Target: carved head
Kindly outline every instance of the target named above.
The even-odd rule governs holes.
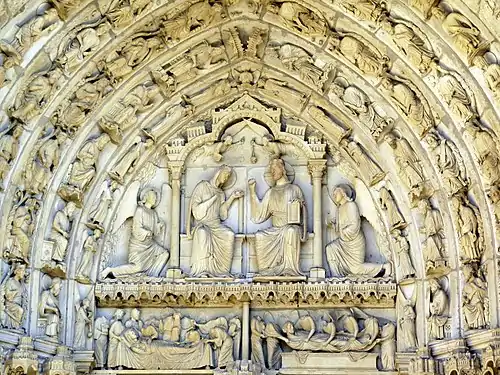
[[[140,316],[141,314],[139,309],[136,308],[131,311],[131,319],[138,320],[140,319]]]
[[[66,215],[70,218],[73,217],[74,214],[76,210],[76,204],[73,202],[68,202],[65,208]]]
[[[157,192],[153,189],[148,189],[142,192],[141,203],[145,206],[149,208],[153,208],[157,206],[158,200]]]
[[[13,265],[13,271],[12,273],[16,279],[20,280],[25,277],[26,266],[23,264],[15,264],[17,265]]]
[[[90,300],[88,298],[84,298],[82,302],[82,306],[88,308],[90,307]]]
[[[223,143],[228,146],[232,144],[233,140],[232,136],[228,135],[225,138],[224,136]]]
[[[419,209],[421,213],[425,215],[431,208],[430,209],[430,204],[428,200],[424,199],[423,199],[419,201],[418,206]]]
[[[94,239],[96,239],[96,240],[100,238],[102,234],[102,232],[99,228],[95,228],[97,229],[94,229],[93,234]]]
[[[331,194],[332,202],[333,200],[334,204],[339,205],[343,204],[345,202],[350,200],[349,196],[348,196],[346,191],[343,187],[339,186],[338,186],[333,189],[333,190]]]
[[[282,329],[285,334],[290,335],[294,334],[295,332],[295,330],[293,324],[289,321],[284,324]]]
[[[117,309],[113,315],[113,317],[117,320],[118,320],[122,319],[125,313],[122,309]]]
[[[269,168],[271,177],[274,181],[277,181],[287,176],[286,173],[285,165],[283,160],[278,158],[273,158],[270,162]]]
[[[219,170],[216,176],[214,183],[217,187],[221,188],[227,183],[230,178],[232,174],[232,170],[229,166],[225,165],[223,165]]]
[[[61,279],[59,278],[54,278],[52,281],[52,283],[50,289],[52,293],[55,297],[58,297],[59,294],[61,289]]]
[[[475,272],[473,268],[470,264],[466,264],[462,267],[462,271],[464,275],[464,279],[467,281],[473,278],[474,278],[474,276]]]
[[[103,133],[102,135],[97,138],[97,143],[98,149],[102,150],[106,144],[108,144],[110,141],[110,137],[107,133]]]
[[[433,133],[429,133],[426,137],[426,141],[432,149],[437,148],[440,142],[439,137],[437,134]]]
[[[23,128],[20,126],[16,126],[13,131],[13,136],[15,139],[19,139],[23,132]]]
[[[441,289],[441,287],[439,283],[435,278],[429,280],[429,286],[432,293],[434,293],[439,290]]]

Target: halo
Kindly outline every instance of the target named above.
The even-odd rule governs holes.
[[[217,169],[217,170],[212,180],[213,181],[215,182],[223,168],[229,168],[231,172],[230,176],[229,177],[226,181],[221,187],[222,190],[226,190],[231,188],[235,185],[237,178],[236,174],[233,168],[228,165],[224,164]]]
[[[295,176],[295,172],[293,168],[289,163],[284,160],[280,158],[278,158],[282,160],[284,164],[287,177],[291,184],[292,183],[293,183]],[[264,175],[264,179],[269,186],[271,187],[275,186],[275,182],[272,178],[271,175],[270,166],[273,159],[271,159],[268,164],[265,170]]]
[[[155,194],[155,203],[151,208],[153,209],[157,207],[159,205],[160,195],[157,190],[151,187],[147,187],[149,188],[145,188],[140,192],[139,196],[139,200],[142,204],[144,201],[145,196],[148,192],[153,191]]]
[[[334,191],[338,188],[342,189],[345,193],[349,200],[350,199],[351,201],[355,201],[356,197],[356,193],[354,189],[351,185],[347,184],[339,184],[332,189],[330,194],[332,195]]]

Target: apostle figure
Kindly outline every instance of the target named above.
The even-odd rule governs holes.
[[[267,173],[269,177],[271,187],[265,194],[261,202],[257,196],[255,179],[249,179],[251,210],[251,218],[254,223],[262,223],[270,218],[272,222],[272,227],[257,232],[255,236],[255,246],[259,271],[260,275],[285,276],[300,276],[299,261],[301,242],[305,241],[307,234],[307,222],[304,196],[300,187],[290,182],[287,176],[284,161],[278,157],[270,160]]]
[[[234,171],[229,167],[223,164],[210,181],[201,181],[194,189],[190,202],[186,225],[187,235],[192,238],[191,271],[191,275],[196,277],[203,276],[229,276],[233,257],[234,241],[234,231],[220,222],[227,219],[230,206],[237,199],[243,197],[243,192],[239,190],[234,191],[227,200],[223,189],[234,175]],[[195,227],[191,228],[192,216],[195,220]]]
[[[437,279],[429,279],[430,296],[431,298],[429,306],[429,315],[428,319],[429,331],[429,339],[444,339],[445,335],[445,329],[444,327],[448,320],[447,312],[448,310],[448,297]]]
[[[108,267],[104,269],[101,276],[104,280],[110,273],[115,277],[129,276],[137,274],[144,274],[151,277],[160,277],[166,267],[170,255],[169,251],[157,242],[157,237],[164,234],[164,224],[159,218],[155,209],[159,202],[156,190],[151,189],[145,189],[141,194],[140,201],[132,220],[132,227],[129,248],[128,263],[115,267]]]
[[[61,279],[57,278],[53,278],[51,282],[50,288],[42,292],[40,301],[39,306],[39,314],[40,318],[45,318],[46,320],[45,334],[51,338],[58,339],[60,329],[59,325],[61,316],[61,313],[59,307],[59,295],[61,288]]]
[[[337,238],[328,244],[326,248],[327,259],[333,276],[361,276],[374,277],[391,275],[390,263],[384,264],[365,263],[365,252],[366,248],[365,239],[361,226],[361,219],[357,205],[354,201],[354,191],[348,186],[341,185],[333,189],[332,194],[332,200],[337,206],[336,219],[332,222]]]

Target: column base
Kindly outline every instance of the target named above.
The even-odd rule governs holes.
[[[310,281],[320,281],[325,279],[326,277],[326,272],[324,268],[318,267],[314,267],[310,269],[309,280]]]
[[[172,268],[168,269],[166,274],[166,278],[171,279],[173,280],[182,278],[183,274],[181,269],[179,268]]]

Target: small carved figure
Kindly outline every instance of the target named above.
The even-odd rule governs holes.
[[[233,137],[229,135],[223,137],[220,141],[203,145],[196,150],[194,152],[192,161],[195,162],[199,157],[204,156],[211,156],[215,162],[221,162],[223,159],[223,154],[230,148],[235,145],[239,145],[244,143],[245,139],[244,137],[237,141],[233,141]]]
[[[89,228],[94,229],[98,229],[102,232],[104,232],[104,223],[107,216],[110,205],[112,201],[112,197],[110,187],[108,184],[101,193],[89,214],[89,219],[86,224]]]
[[[430,305],[429,303],[430,314],[428,318],[429,330],[429,335],[430,339],[444,339],[445,335],[445,326],[448,320],[448,297],[442,288],[438,280],[433,278],[429,280],[430,296]]]
[[[11,110],[11,116],[19,120],[24,123],[26,123],[40,113],[42,108],[46,105],[52,95],[57,88],[62,74],[60,69],[57,68],[46,72],[47,71],[36,73],[27,85],[25,89],[20,96],[17,97],[14,106]]]
[[[369,45],[353,36],[349,35],[347,36],[343,36],[336,47],[343,56],[354,65],[363,73],[370,76],[378,77],[387,69],[389,58],[379,53],[373,46]]]
[[[465,320],[469,329],[477,329],[486,328],[489,322],[488,293],[487,284],[485,280],[481,278],[471,264],[467,264],[463,266],[462,270],[464,277],[463,300],[463,304]]]
[[[405,115],[408,120],[416,129],[421,137],[436,125],[432,115],[428,103],[423,95],[411,81],[405,79],[386,76],[382,79],[381,86],[384,89],[389,93],[392,101],[401,112]]]
[[[394,371],[395,369],[396,339],[395,341],[396,326],[390,322],[385,324],[382,328],[381,335],[381,356],[380,354],[381,362],[381,366],[383,370],[388,371]]]
[[[418,207],[421,214],[424,218],[423,226],[420,228],[420,232],[425,235],[426,239],[424,243],[423,256],[426,263],[426,270],[436,267],[436,262],[442,259],[442,255],[444,235],[444,230],[442,218],[439,210],[433,208],[428,200],[420,200]]]
[[[95,350],[94,350],[96,361],[96,368],[104,368],[107,362],[108,352],[108,345],[109,325],[109,321],[103,316],[96,319],[94,325],[94,330]]]
[[[84,298],[80,304],[76,306],[75,333],[73,341],[73,344],[76,349],[85,349],[87,337],[88,338],[92,337],[92,330],[91,330],[93,319],[93,313],[90,309],[90,301],[88,298]]]
[[[61,197],[62,198],[67,201],[73,201],[80,205],[83,203],[83,193],[86,191],[96,174],[96,168],[100,153],[109,142],[110,138],[108,134],[101,134],[98,138],[87,141],[77,153],[75,162],[73,163],[67,184],[62,186],[58,192]]]
[[[217,368],[221,369],[225,369],[230,363],[234,362],[233,351],[233,339],[223,328],[219,327],[215,327],[209,330],[209,338],[207,341],[208,343],[212,343],[216,351],[217,355]]]
[[[386,18],[386,11],[382,2],[377,1],[373,0],[341,0],[340,4],[345,10],[353,15],[357,18],[361,20],[370,21],[377,24]]]
[[[196,185],[190,200],[186,223],[186,229],[188,237],[192,237],[191,276],[229,276],[233,258],[234,244],[234,232],[221,222],[228,218],[229,209],[235,200],[243,197],[243,192],[239,190],[234,191],[227,200],[225,197],[224,188],[234,176],[234,171],[229,167],[223,164],[210,181],[202,181]],[[195,227],[191,228],[191,217],[195,219]]]
[[[273,4],[269,6],[270,11],[277,13],[285,27],[292,30],[314,38],[315,37],[320,37],[326,35],[327,25],[324,20],[307,8],[297,3],[285,1],[285,2],[278,4]]]
[[[59,307],[59,295],[61,288],[61,279],[57,278],[51,280],[50,288],[42,292],[39,304],[39,314],[40,318],[45,319],[46,323],[45,334],[49,337],[57,340],[59,335],[61,314]]]
[[[334,188],[331,193],[332,200],[337,207],[336,217],[332,222],[336,238],[326,246],[326,253],[328,262],[332,275],[341,277],[352,276],[362,276],[373,277],[386,276],[391,274],[391,268],[389,263],[381,264],[369,263],[365,262],[365,255],[366,249],[365,238],[361,226],[361,219],[358,207],[354,201],[355,197],[353,189],[346,185],[341,185]]]
[[[370,186],[373,186],[377,184],[385,178],[386,174],[364,151],[361,145],[354,141],[348,141],[343,143],[344,146],[348,152],[354,160],[360,169],[365,172],[369,179]]]
[[[431,10],[438,6],[440,2],[440,0],[411,0],[411,6],[415,8],[422,13],[422,14],[426,20],[429,18],[431,14]]]
[[[31,243],[31,239],[34,229],[34,219],[40,204],[36,199],[23,198],[14,206],[9,216],[9,223],[10,234],[7,246],[3,253],[4,259],[20,261],[28,263],[29,252]]]
[[[466,128],[467,133],[469,134],[476,150],[477,157],[483,174],[486,178],[489,184],[493,186],[496,183],[500,181],[500,153],[497,144],[497,138],[488,131],[483,129],[477,124],[470,124]]]
[[[417,36],[415,25],[411,24],[397,23],[392,29],[391,33],[394,42],[413,65],[419,69],[420,73],[425,74],[429,73],[431,69],[435,68],[435,59],[436,57],[433,51],[427,47],[423,39],[418,34]]]
[[[395,244],[396,255],[398,260],[397,263],[397,267],[399,271],[401,279],[409,278],[415,276],[416,272],[412,264],[409,252],[410,250],[410,245],[407,239],[399,229],[394,229],[392,232],[392,236],[394,240]]]
[[[457,78],[450,74],[447,74],[440,78],[437,87],[438,91],[448,105],[451,112],[465,123],[476,117],[476,114],[473,110],[471,101],[467,92]]]
[[[465,196],[456,195],[451,198],[451,206],[455,215],[456,227],[459,236],[461,257],[463,261],[479,261],[483,253],[483,249],[480,229],[477,215],[471,203]]]
[[[147,150],[154,144],[154,140],[149,138],[145,142],[139,137],[137,137],[136,141],[129,147],[128,151],[120,160],[108,174],[114,180],[123,185],[125,176],[129,173],[133,173],[135,167],[141,155]]]
[[[383,208],[386,212],[388,217],[391,231],[398,229],[403,229],[408,225],[399,211],[399,210],[392,194],[387,188],[383,187],[379,190],[380,198],[380,203]]]
[[[52,257],[52,259],[58,263],[64,263],[73,220],[76,209],[76,205],[72,202],[68,202],[64,208],[56,212],[53,222],[50,236],[50,240],[54,242]]]
[[[463,190],[467,187],[468,183],[465,166],[458,149],[451,141],[442,138],[436,133],[431,133],[427,135],[426,140],[437,161],[437,165],[442,175],[446,187],[448,191],[448,195],[452,196]]]
[[[456,47],[468,57],[474,54],[481,44],[480,36],[480,32],[478,28],[474,26],[470,20],[461,14],[454,12],[452,12],[446,15],[442,23],[442,27],[451,37]]]
[[[19,148],[19,141],[21,136],[23,132],[23,128],[20,126],[15,126],[11,134],[11,129],[9,129],[1,135],[0,140],[0,182],[3,182],[7,176],[10,168],[17,156]],[[3,188],[0,184],[0,190],[3,190]]]
[[[402,309],[402,313],[399,319],[399,326],[401,334],[401,339],[405,350],[414,350],[418,347],[416,329],[416,315],[414,307],[416,303],[415,294],[409,299],[405,299],[401,292],[401,298],[404,299]]]
[[[162,244],[158,242],[157,236],[163,236],[165,227],[163,222],[159,218],[155,209],[159,203],[159,197],[156,191],[152,189],[144,189],[141,193],[139,202],[132,220],[132,231],[129,246],[128,263],[126,264],[114,267],[108,267],[102,271],[101,278],[104,279],[111,275],[117,278],[125,277],[133,275],[142,274],[153,277],[159,277],[166,268],[170,253]]]
[[[250,191],[251,219],[254,223],[261,223],[271,218],[272,227],[262,231],[258,231],[255,236],[255,244],[259,274],[269,276],[302,276],[299,266],[299,256],[302,242],[306,241],[307,231],[307,221],[304,196],[300,187],[289,180],[284,161],[276,157],[270,161],[266,171],[266,176],[269,180],[270,189],[266,191],[262,201],[257,197],[256,188],[256,182],[253,178],[248,181]]]
[[[24,264],[13,263],[11,267],[11,271],[0,286],[0,325],[8,329],[20,330],[22,327],[25,309],[25,304],[26,292],[24,283],[26,268]]]
[[[91,235],[90,233],[84,242],[83,249],[83,253],[81,257],[80,262],[76,271],[75,280],[81,283],[86,284],[90,284],[91,280],[90,276],[92,269],[94,261],[94,256],[97,251],[98,245],[99,240],[101,236],[101,231],[96,228]]]
[[[261,368],[261,371],[266,369],[266,367],[262,341],[267,337],[264,334],[265,328],[265,324],[260,316],[257,316],[253,318],[252,317],[250,331],[251,329],[251,337],[250,337],[252,353],[252,362]]]
[[[120,355],[122,355],[121,351],[120,346],[122,340],[121,336],[125,329],[125,327],[122,320],[125,314],[123,310],[117,309],[113,315],[113,318],[109,330],[109,340],[107,352],[108,355],[107,360],[107,364],[109,368],[114,368],[120,366],[119,359]]]
[[[34,17],[20,27],[16,34],[13,44],[17,49],[21,55],[24,55],[31,46],[39,39],[43,36],[49,33],[55,29],[59,20],[59,16],[55,8],[49,8],[42,14]]]

